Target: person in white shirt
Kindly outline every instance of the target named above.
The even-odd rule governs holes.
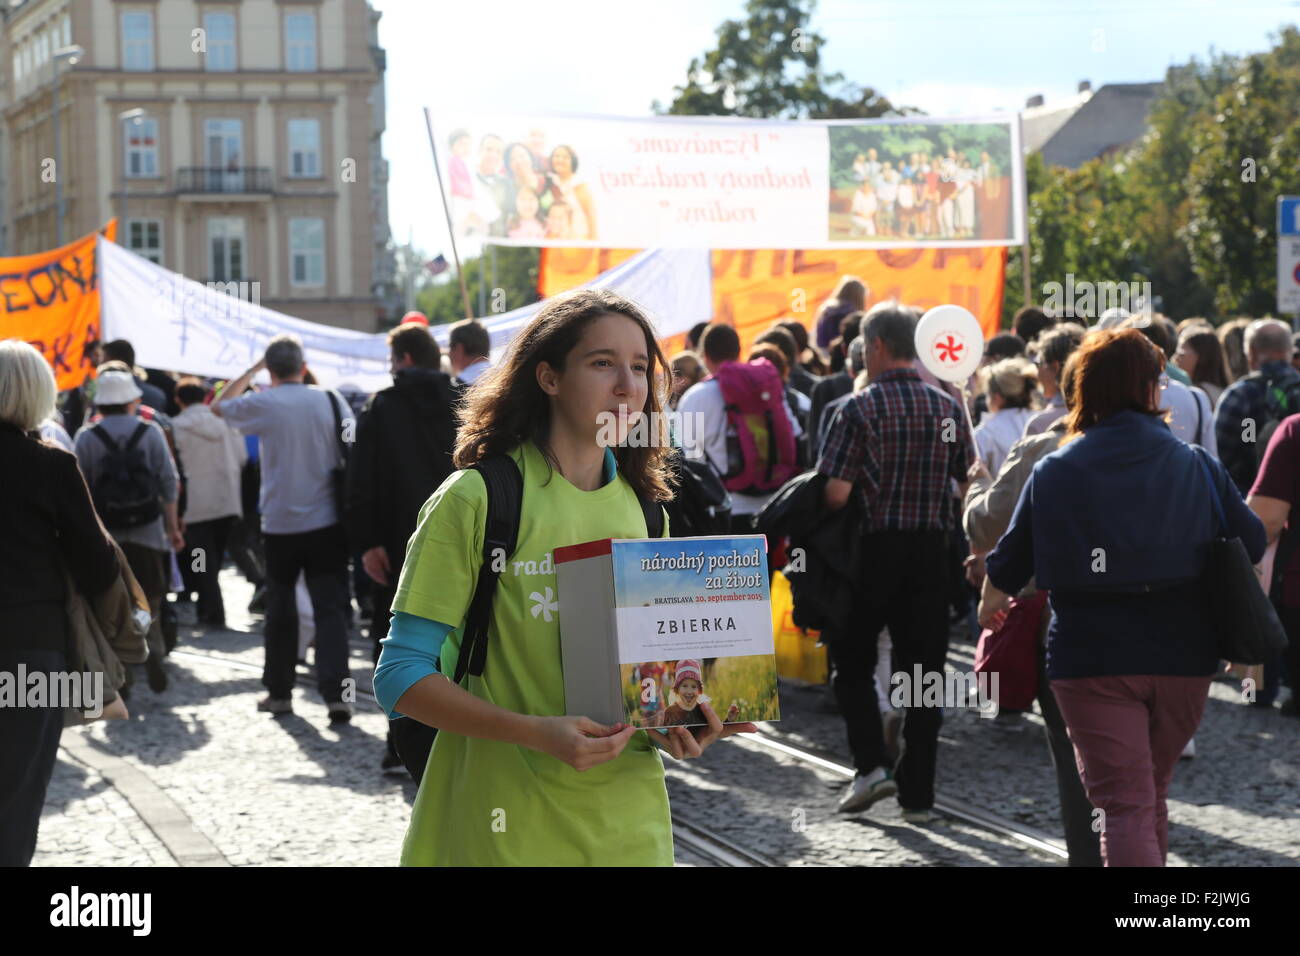
[[[734,328],[720,323],[708,325],[701,338],[700,347],[704,364],[711,376],[687,390],[678,406],[678,416],[682,419],[695,415],[691,428],[683,430],[683,438],[691,441],[684,450],[689,457],[707,459],[721,476],[728,472],[727,438],[728,418],[720,385],[712,376],[723,364],[740,360],[740,340]],[[776,491],[760,495],[748,495],[732,492],[732,530],[736,533],[753,533],[755,517]],[[781,401],[781,406],[790,422],[797,441],[802,431],[786,403]]]
[[[449,347],[448,352],[453,372],[453,378],[463,386],[470,386],[489,368],[490,338],[486,328],[475,319],[465,319],[453,325],[449,332]]]
[[[997,475],[1011,448],[1023,435],[1026,424],[1034,413],[1031,404],[1037,383],[1037,372],[1032,364],[1022,358],[1007,358],[990,365],[986,371],[986,393],[990,412],[976,429],[974,435],[979,456],[991,475]]]
[[[1160,379],[1162,391],[1160,407],[1169,411],[1168,426],[1175,436],[1187,443],[1201,446],[1217,459],[1219,457],[1214,422],[1213,406],[1207,394],[1200,388],[1187,386],[1165,374]],[[1126,326],[1138,329],[1163,351],[1163,333],[1155,324],[1136,315],[1125,322]]]

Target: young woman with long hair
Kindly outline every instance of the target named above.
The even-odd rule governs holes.
[[[756,728],[751,723],[725,726],[709,707],[707,728],[642,731],[623,723],[608,725],[566,714],[553,549],[596,539],[646,537],[648,524],[640,502],[668,500],[667,442],[632,448],[621,443],[638,414],[660,414],[666,363],[647,318],[633,303],[607,291],[584,290],[551,299],[514,341],[503,364],[485,373],[467,393],[453,462],[458,468],[424,505],[399,578],[392,627],[375,675],[376,695],[391,716],[406,715],[439,730],[425,770],[401,856],[404,865],[673,865],[672,834],[660,748],[679,758],[696,757],[716,739]],[[463,688],[450,680],[482,559],[487,489],[475,465],[497,454],[511,456],[524,479],[517,547],[504,563],[492,605],[487,656],[481,677],[469,675]],[[619,422],[617,447],[601,447],[602,424],[612,414]]]

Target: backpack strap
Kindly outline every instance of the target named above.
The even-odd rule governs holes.
[[[483,546],[483,557],[474,594],[467,615],[453,682],[460,684],[467,672],[474,676],[482,676],[487,656],[488,632],[492,601],[504,562],[515,552],[521,516],[523,480],[517,464],[509,455],[495,455],[484,459],[473,466],[483,479],[487,493],[487,508]]]
[[[129,452],[134,450],[147,432],[149,426],[148,422],[141,421],[136,426],[128,440],[125,447],[125,451]]]
[[[91,433],[97,437],[106,447],[111,452],[117,452],[121,450],[118,445],[102,426],[102,422],[90,428]]]
[[[663,509],[657,501],[651,500],[638,494],[638,500],[645,518],[647,533],[647,537],[654,538],[663,537]]]

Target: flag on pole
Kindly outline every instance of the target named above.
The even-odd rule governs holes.
[[[430,274],[435,276],[440,274],[448,269],[448,262],[441,253],[424,264],[426,269]]]

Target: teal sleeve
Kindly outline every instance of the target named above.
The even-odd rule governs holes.
[[[438,659],[444,640],[453,627],[447,624],[399,611],[393,614],[388,636],[381,642],[382,650],[373,678],[375,696],[391,720],[403,716],[394,709],[397,702],[410,687],[425,677],[439,672]]]

